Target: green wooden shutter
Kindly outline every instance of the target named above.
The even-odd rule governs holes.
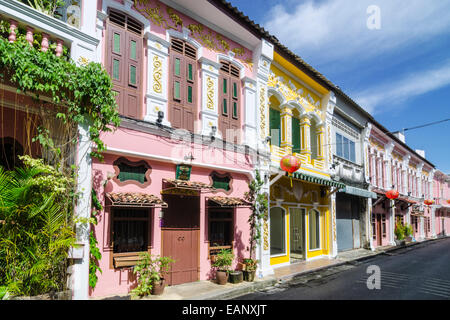
[[[296,153],[300,153],[301,147],[300,127],[300,123],[299,119],[292,117],[292,134],[293,152]]]
[[[269,117],[270,127],[270,134],[272,137],[272,142],[271,140],[272,145],[275,145],[279,147],[281,144],[281,117],[280,112],[276,110],[271,108],[270,111]],[[272,130],[278,130],[278,139],[272,134]]]

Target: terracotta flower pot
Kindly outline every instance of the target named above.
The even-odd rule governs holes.
[[[219,270],[216,273],[216,278],[219,285],[225,285],[227,283],[228,279],[228,273],[227,271]]]
[[[152,287],[151,295],[161,295],[163,294],[166,283],[164,278],[160,278],[162,279],[158,282],[153,282]]]

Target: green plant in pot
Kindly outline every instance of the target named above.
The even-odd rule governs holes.
[[[255,276],[257,267],[257,262],[259,261],[249,258],[245,258],[247,259],[243,259],[243,266],[244,264],[243,271],[243,275],[244,281],[246,281],[250,282],[254,281]]]
[[[216,256],[215,260],[212,266],[217,269],[216,273],[216,277],[218,284],[223,285],[227,284],[229,274],[234,258],[234,256],[230,249],[226,249],[228,250],[222,249]]]
[[[405,238],[406,242],[410,242],[412,241],[412,237],[413,231],[412,226],[408,224],[407,223],[404,227]]]
[[[405,228],[402,223],[398,222],[397,221],[394,232],[396,237],[395,241],[397,245],[399,245],[404,244],[405,234]]]
[[[139,297],[146,296],[150,294],[155,295],[161,295],[163,292],[166,284],[164,276],[169,272],[171,266],[170,264],[176,261],[168,257],[164,257],[151,255],[147,252],[139,254],[140,260],[133,270],[133,274],[138,274],[138,286],[131,291],[132,295]]]

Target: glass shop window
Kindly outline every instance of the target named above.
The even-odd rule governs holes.
[[[286,254],[286,222],[285,213],[283,209],[279,208],[271,208],[270,211],[270,254],[273,255]]]
[[[310,250],[320,249],[320,214],[319,212],[315,210],[311,210],[309,216],[309,234]]]

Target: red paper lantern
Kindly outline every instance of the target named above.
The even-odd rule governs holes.
[[[450,204],[450,199],[448,199],[447,202],[447,204]]]
[[[424,204],[428,206],[430,206],[435,203],[434,202],[433,200],[424,200]]]
[[[280,164],[281,169],[291,174],[295,172],[300,169],[301,163],[301,161],[297,158],[291,155],[287,156],[286,156],[281,159]]]
[[[390,190],[386,192],[386,197],[392,200],[394,200],[398,198],[399,196],[399,192],[396,190]]]
[[[288,172],[289,176],[293,175],[291,174],[293,173],[300,169],[301,165],[301,161],[297,158],[292,155],[288,155],[288,156],[283,157],[280,162],[280,165],[281,169],[287,172]],[[292,186],[292,177],[291,179],[291,188]]]

